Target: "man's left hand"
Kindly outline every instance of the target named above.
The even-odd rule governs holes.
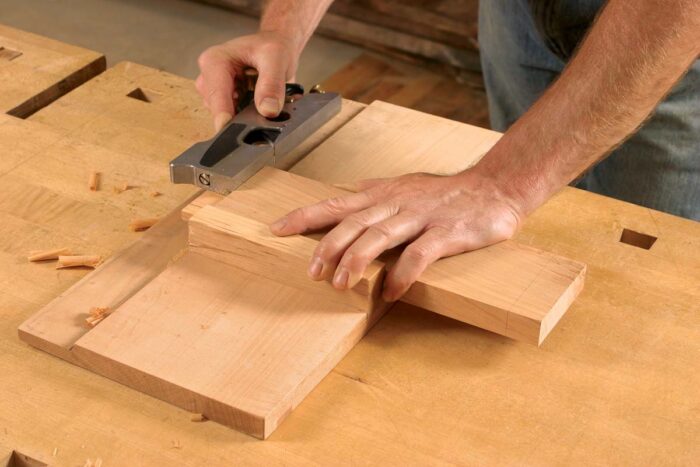
[[[510,238],[520,226],[522,214],[517,202],[491,178],[468,170],[457,175],[443,176],[412,174],[395,178],[367,180],[355,184],[353,193],[294,210],[270,226],[272,233],[281,236],[293,235],[336,225],[319,243],[311,259],[308,274],[313,280],[322,280],[332,277],[333,286],[339,289],[352,288],[359,282],[367,266],[383,252],[402,244],[408,243],[397,261],[388,272],[384,283],[383,298],[387,301],[398,300],[430,264],[441,258],[484,247]]]

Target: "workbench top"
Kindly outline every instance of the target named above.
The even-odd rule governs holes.
[[[30,347],[17,338],[18,325],[87,274],[87,270],[55,270],[52,264],[28,264],[27,251],[67,245],[82,252],[111,256],[140,237],[126,228],[132,217],[164,216],[196,193],[194,187],[170,185],[166,163],[190,144],[211,135],[210,121],[190,81],[136,64],[120,63],[52,103],[45,102],[26,119],[0,116],[0,373],[0,461],[15,451],[52,465],[80,465],[100,459],[103,465],[375,464],[554,464],[691,465],[700,455],[700,224],[568,187],[529,218],[516,240],[588,264],[586,288],[540,349],[407,305],[394,306],[267,440],[261,441],[212,422],[192,423],[191,414]],[[338,128],[348,124],[363,106],[349,103],[333,124]],[[22,33],[0,27],[0,44],[12,40],[12,50],[22,48]],[[89,170],[104,172],[100,192],[86,190]],[[60,70],[66,80],[86,67],[83,62]],[[111,187],[127,181],[135,188],[116,195]],[[0,64],[18,66],[29,53]],[[35,90],[30,75],[21,80]],[[34,35],[30,47],[42,49]],[[163,194],[153,199],[148,193],[155,190]],[[57,49],[51,40],[45,48]]]

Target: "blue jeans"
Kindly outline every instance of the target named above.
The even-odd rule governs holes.
[[[494,130],[504,131],[530,107],[562,71],[605,0],[480,0],[479,5],[479,38],[482,67],[488,96],[491,124]],[[700,220],[700,60],[696,60],[689,71],[637,132],[583,177],[576,186],[598,193],[696,220]]]

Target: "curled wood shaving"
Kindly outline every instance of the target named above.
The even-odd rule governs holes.
[[[92,307],[89,312],[89,316],[85,320],[85,325],[89,328],[93,328],[109,315],[113,311],[108,307]]]
[[[45,250],[31,251],[28,256],[28,261],[33,262],[49,260],[56,260],[59,256],[64,255],[71,255],[69,248],[56,248],[58,249]]]
[[[99,188],[100,177],[101,173],[94,171],[93,170],[90,174],[88,182],[88,187],[90,191],[97,191]]]
[[[113,187],[113,190],[115,194],[119,194],[130,189],[132,187],[125,182],[121,184]]]
[[[87,267],[94,268],[98,266],[102,261],[102,257],[98,255],[77,255],[75,256],[59,255],[57,264],[56,269],[70,268],[77,267]]]
[[[129,229],[134,232],[142,231],[148,229],[158,222],[159,218],[145,218],[141,219],[133,219],[129,225]]]
[[[196,414],[192,414],[191,418],[190,418],[192,422],[204,422],[208,420],[204,415],[199,413],[194,413]]]
[[[155,190],[150,192],[150,196],[155,198],[156,197],[160,196],[163,194],[160,192]]]

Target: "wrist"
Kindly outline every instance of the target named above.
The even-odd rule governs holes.
[[[521,221],[546,201],[550,194],[546,187],[545,178],[535,168],[524,165],[523,160],[518,160],[518,152],[512,152],[506,148],[496,145],[474,166],[464,172],[465,176],[481,179],[501,199],[508,204]]]

